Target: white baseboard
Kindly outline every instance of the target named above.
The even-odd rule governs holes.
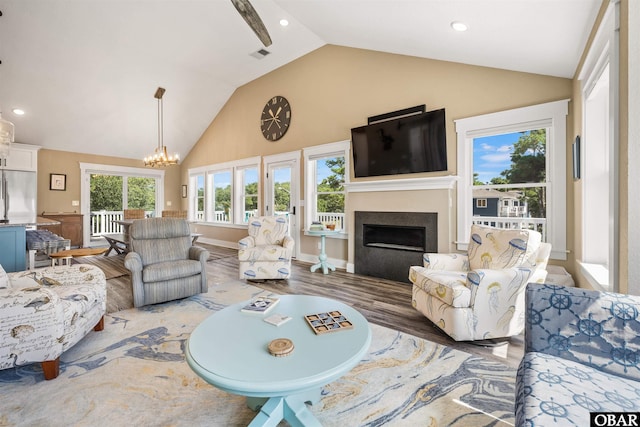
[[[238,243],[203,237],[199,237],[198,242],[233,249],[238,249]],[[349,273],[354,273],[354,268],[353,264],[341,259],[328,258],[327,261],[332,264],[337,268],[344,269]],[[311,265],[315,264],[319,261],[317,254],[308,254],[304,253],[295,259],[298,261],[310,264]]]

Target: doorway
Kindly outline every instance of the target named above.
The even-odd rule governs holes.
[[[109,165],[81,164],[81,212],[83,216],[83,247],[102,246],[106,243],[100,235],[108,233],[119,233],[121,226],[113,222],[122,218],[123,209],[145,209],[145,217],[156,217],[164,203],[164,171],[139,168],[120,167]]]
[[[300,245],[300,228],[298,223],[300,202],[299,193],[300,184],[299,181],[299,167],[300,151],[270,156],[263,157],[264,185],[264,211],[265,215],[280,215],[285,214],[289,217],[290,234],[296,243],[294,257],[298,257]]]

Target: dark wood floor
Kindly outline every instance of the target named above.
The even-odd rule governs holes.
[[[436,327],[425,317],[411,306],[411,284],[348,273],[341,269],[325,275],[320,271],[310,272],[310,264],[293,260],[291,277],[287,280],[250,281],[251,284],[276,293],[326,296],[347,303],[361,312],[370,322],[404,332],[470,353],[502,362],[516,368],[523,355],[523,337],[519,336],[497,342],[488,341],[471,343],[454,341]],[[237,250],[203,244],[199,244],[210,251],[209,273],[214,279],[210,286],[238,278]]]

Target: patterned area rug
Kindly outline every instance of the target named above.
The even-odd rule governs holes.
[[[246,426],[256,414],[246,406],[244,397],[225,393],[206,383],[191,371],[184,359],[185,342],[192,330],[208,316],[230,304],[269,293],[239,281],[211,285],[208,293],[179,301],[116,312],[107,316],[104,331],[91,333],[61,357],[61,375],[53,381],[44,381],[39,364],[0,371],[0,426],[62,426],[131,425],[164,426]],[[487,360],[406,334],[372,324],[373,340],[367,356],[347,375],[324,387],[321,402],[310,409],[324,426],[488,426],[513,424],[513,406],[515,371],[499,363]]]

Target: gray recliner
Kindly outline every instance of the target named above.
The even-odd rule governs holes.
[[[125,257],[125,267],[130,270],[133,290],[134,306],[136,307],[179,299],[208,291],[206,271],[206,264],[209,254],[207,250],[196,246],[192,246],[192,241],[189,226],[186,220],[175,218],[152,218],[134,221],[129,229],[130,245],[131,250]]]

